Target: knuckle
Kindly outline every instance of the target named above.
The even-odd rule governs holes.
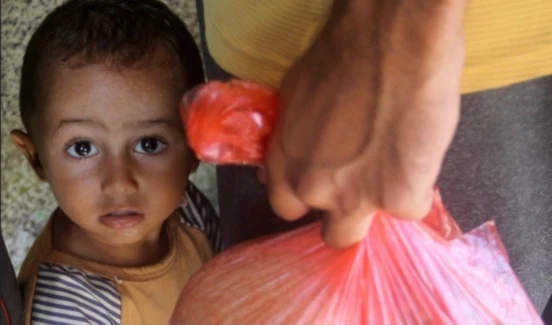
[[[323,209],[329,209],[334,207],[337,198],[339,193],[334,183],[324,175],[306,174],[298,180],[295,187],[295,192],[299,200],[312,207]]]
[[[292,191],[280,188],[272,188],[272,190],[269,189],[269,196],[268,194],[269,203],[273,211],[279,216],[285,220],[292,221],[297,219],[304,215],[308,211],[308,207],[295,196]]]

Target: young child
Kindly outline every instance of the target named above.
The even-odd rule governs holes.
[[[55,324],[167,324],[181,290],[189,277],[219,250],[221,244],[217,217],[206,199],[187,179],[198,163],[186,142],[185,132],[179,117],[179,102],[185,90],[204,81],[202,64],[197,47],[185,26],[165,5],[155,0],[71,0],[49,14],[32,37],[26,51],[22,69],[20,99],[22,121],[26,131],[13,130],[11,136],[38,176],[49,183],[59,205],[29,252],[19,275],[24,294],[26,323]]]

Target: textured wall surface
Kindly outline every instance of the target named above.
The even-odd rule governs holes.
[[[65,1],[61,0],[2,0],[1,5],[2,38],[1,47],[1,154],[1,217],[2,229],[9,252],[17,272],[26,253],[33,241],[40,231],[56,204],[47,184],[39,182],[26,162],[23,156],[11,142],[9,135],[10,129],[22,127],[19,116],[18,102],[19,78],[25,47],[35,29],[48,12]],[[164,0],[184,21],[199,43],[199,34],[195,4],[195,0]],[[212,201],[217,209],[216,190],[216,180],[213,166],[202,165],[192,178],[196,185],[201,188]]]

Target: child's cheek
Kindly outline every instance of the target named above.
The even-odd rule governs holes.
[[[144,171],[142,175],[143,187],[147,188],[150,193],[149,195],[169,195],[181,198],[185,193],[186,184],[191,170],[193,166],[186,153],[181,153],[177,155],[172,154],[161,157],[154,162],[150,162],[144,165],[142,169]]]

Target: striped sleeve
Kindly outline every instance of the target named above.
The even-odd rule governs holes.
[[[119,325],[121,321],[121,301],[120,296],[112,281],[106,278],[86,273],[74,268],[46,263],[42,263],[39,268],[32,307],[31,324],[36,325],[69,325],[86,324]]]
[[[189,181],[186,196],[186,203],[181,206],[181,222],[189,226],[202,230],[206,235],[209,241],[213,254],[217,254],[223,250],[222,237],[220,227],[219,217],[209,201],[193,183]]]

